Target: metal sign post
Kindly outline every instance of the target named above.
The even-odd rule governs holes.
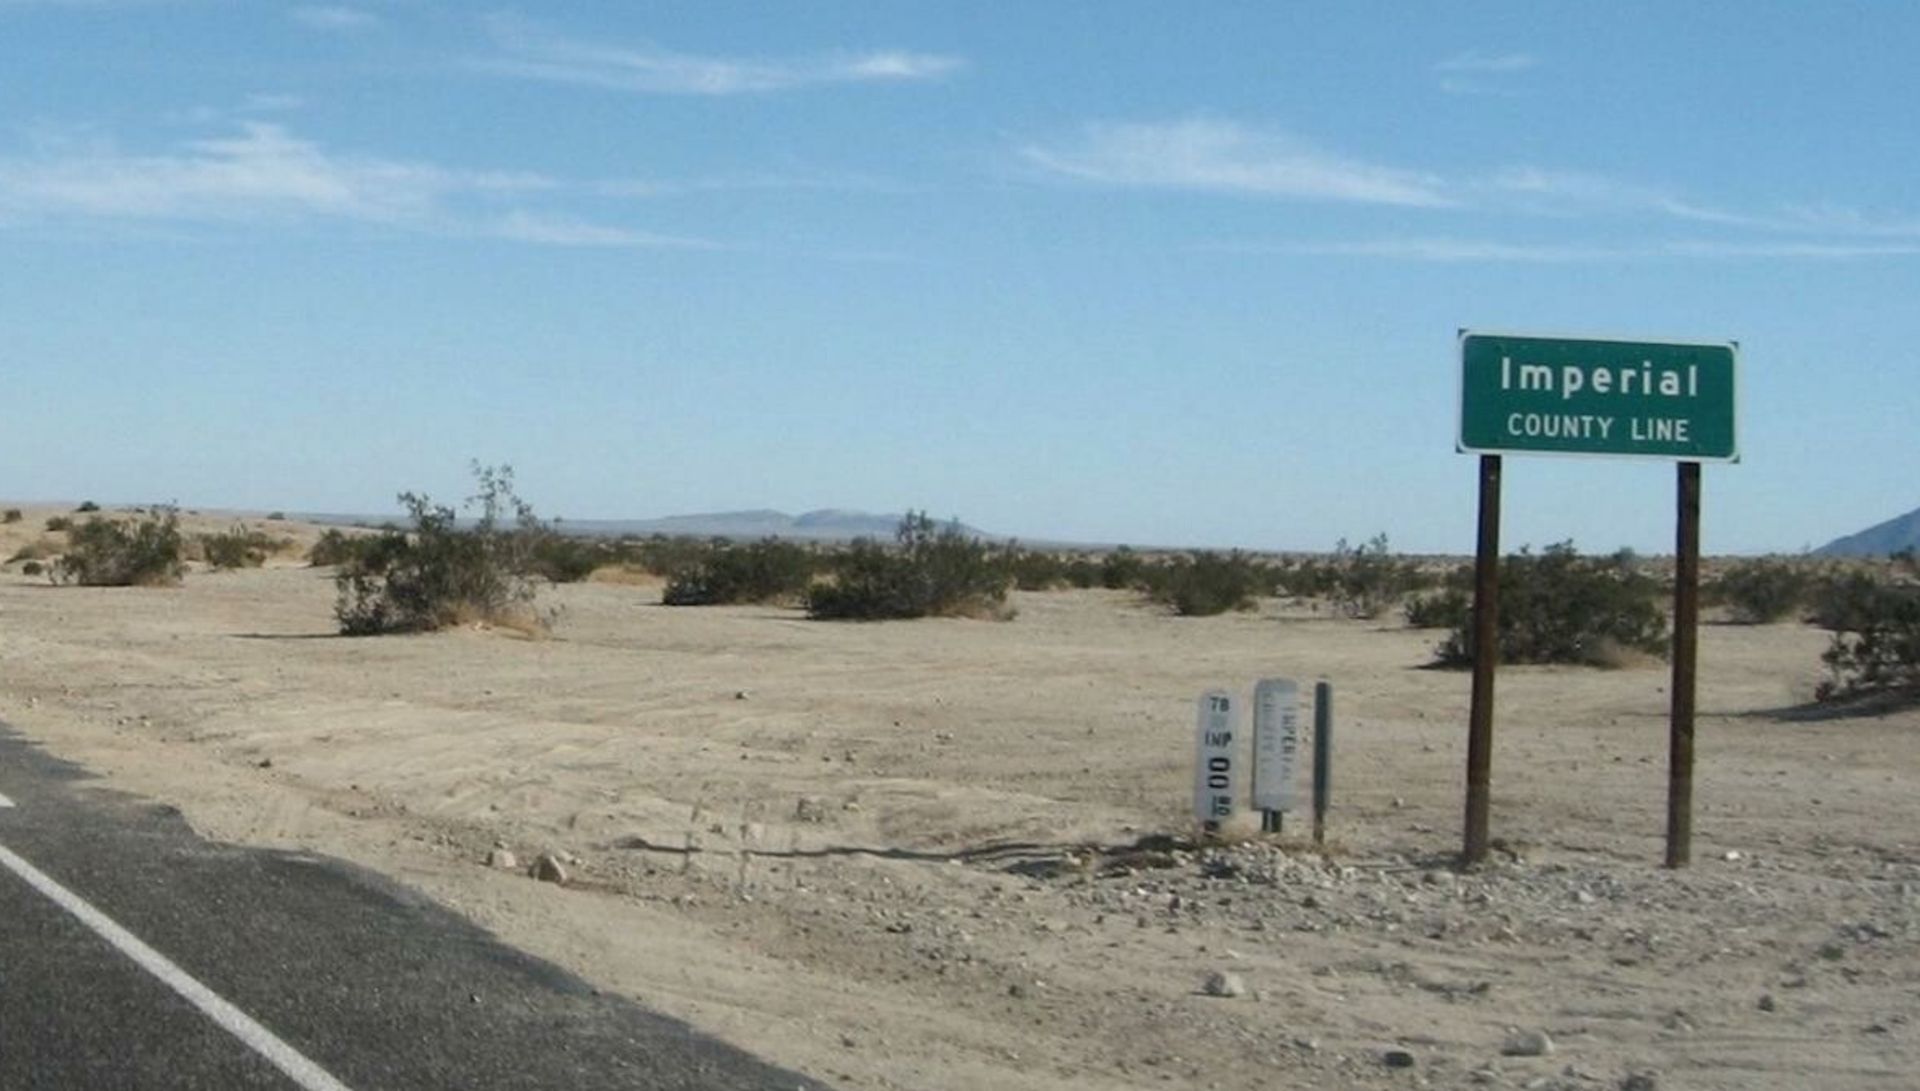
[[[1322,680],[1315,685],[1314,712],[1313,774],[1313,822],[1312,837],[1315,845],[1324,845],[1326,817],[1330,805],[1333,725],[1333,691],[1330,682]]]
[[[1699,592],[1699,532],[1701,489],[1700,464],[1682,461],[1677,468],[1677,516],[1673,646],[1670,709],[1668,824],[1665,863],[1670,868],[1686,867],[1690,862]]]
[[[1470,713],[1463,861],[1471,866],[1485,860],[1489,845],[1490,773],[1493,728],[1494,681],[1498,655],[1498,571],[1502,459],[1498,454],[1487,454],[1480,457],[1478,538],[1476,554],[1472,641],[1473,668]]]

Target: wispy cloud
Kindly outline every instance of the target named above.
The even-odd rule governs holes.
[[[248,94],[242,104],[242,110],[264,113],[276,113],[298,110],[306,106],[306,100],[301,96],[283,93],[262,93]]]
[[[373,29],[381,25],[381,17],[363,9],[341,5],[300,5],[289,10],[288,15],[295,21],[313,29],[334,32],[355,32]]]
[[[0,161],[0,207],[19,213],[105,217],[220,220],[295,213],[384,222],[418,219],[430,213],[446,192],[478,184],[476,178],[422,164],[376,158],[335,156],[273,124],[246,122],[232,135],[191,141],[167,153],[142,155],[123,152],[107,141],[57,142],[29,158]]]
[[[661,235],[587,221],[569,215],[536,213],[524,210],[516,210],[480,226],[480,233],[516,241],[568,247],[643,249],[721,249],[717,243],[702,239]]]
[[[0,9],[44,7],[51,8],[100,8],[147,7],[170,3],[178,3],[182,0],[0,0]]]
[[[1436,63],[1432,70],[1438,75],[1440,88],[1449,94],[1464,95],[1509,95],[1515,93],[1509,78],[1537,67],[1540,62],[1533,55],[1521,52],[1491,53],[1474,50],[1468,50]]]
[[[275,124],[247,121],[231,134],[186,142],[162,153],[130,154],[109,141],[74,133],[43,135],[32,154],[0,160],[0,223],[29,221],[188,224],[324,220],[356,222],[415,232],[488,237],[562,246],[712,247],[702,240],[665,236],[524,207],[527,198],[569,190],[569,185],[539,173],[453,169],[418,161],[334,153]]]
[[[1188,120],[1169,123],[1102,124],[1089,126],[1076,141],[1054,145],[1028,144],[1019,151],[1027,164],[1051,175],[1104,185],[1239,194],[1255,196],[1439,208],[1454,203],[1439,180],[1427,174],[1366,163],[1326,151],[1289,136],[1223,121]]]
[[[1444,263],[1498,263],[1553,264],[1637,262],[1678,259],[1720,260],[1759,259],[1849,260],[1920,255],[1920,244],[1699,240],[1663,240],[1621,244],[1542,243],[1454,237],[1391,237],[1359,240],[1258,243],[1221,243],[1197,248],[1208,252],[1300,256],[1328,256]]]
[[[651,44],[615,45],[562,37],[510,16],[493,16],[486,25],[501,54],[475,62],[482,69],[506,75],[640,93],[720,96],[771,92],[819,85],[918,82],[948,76],[964,66],[959,57],[895,50],[838,53],[804,58],[766,59],[707,56],[675,52]]]
[[[1472,187],[1478,190],[1481,198],[1499,206],[1536,214],[1555,215],[1628,214],[1653,213],[1688,220],[1739,226],[1746,217],[1699,204],[1657,187],[1589,173],[1545,170],[1528,165],[1504,168]]]
[[[1782,205],[1761,209],[1724,206],[1654,184],[1590,173],[1514,165],[1476,176],[1455,176],[1360,161],[1272,131],[1226,121],[1192,120],[1179,122],[1090,125],[1075,140],[1017,147],[1017,156],[1044,176],[1105,186],[1326,201],[1432,210],[1452,223],[1504,223],[1534,235],[1547,222],[1564,221],[1585,238],[1565,241],[1514,241],[1443,236],[1397,236],[1347,241],[1208,246],[1201,249],[1276,254],[1363,257],[1433,262],[1573,263],[1688,259],[1833,260],[1909,257],[1920,253],[1920,216],[1889,212],[1865,213],[1841,204]],[[1525,55],[1467,55],[1445,62],[1462,70],[1517,71],[1533,64]],[[1662,239],[1675,226],[1707,234],[1704,238]],[[1615,236],[1654,241],[1593,242],[1596,228]]]
[[[1536,67],[1539,60],[1530,54],[1515,52],[1494,54],[1484,53],[1477,50],[1469,50],[1453,56],[1434,65],[1435,72],[1458,73],[1494,74],[1520,72]]]
[[[1531,166],[1508,168],[1471,187],[1480,203],[1519,212],[1572,217],[1599,215],[1623,216],[1650,215],[1712,226],[1775,234],[1828,235],[1876,238],[1920,238],[1920,217],[1898,214],[1874,216],[1840,204],[1790,204],[1760,211],[1735,209],[1708,204],[1665,189],[1586,173],[1542,170]]]
[[[920,192],[918,188],[897,180],[875,175],[855,172],[811,172],[795,170],[788,171],[736,173],[684,178],[614,178],[592,183],[589,187],[596,195],[624,198],[654,198],[709,193],[773,192],[807,192],[885,194]]]

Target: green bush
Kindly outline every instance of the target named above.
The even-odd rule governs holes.
[[[4,514],[0,514],[0,523],[12,524],[20,522],[24,517],[23,512],[18,508],[10,508],[5,510]]]
[[[54,533],[63,532],[69,532],[73,526],[73,521],[70,517],[62,516],[56,516],[48,518],[44,525],[46,531]]]
[[[1063,575],[1068,586],[1077,589],[1089,589],[1103,586],[1103,564],[1084,554],[1077,554],[1065,563]]]
[[[1247,556],[1237,551],[1227,555],[1201,550],[1188,557],[1177,557],[1166,566],[1153,596],[1166,603],[1180,616],[1213,616],[1232,610],[1248,610],[1253,608],[1262,583],[1259,567]]]
[[[1471,618],[1471,596],[1469,592],[1455,587],[1449,587],[1435,592],[1410,598],[1404,606],[1404,614],[1409,627],[1425,629],[1464,629]]]
[[[1810,596],[1807,620],[1830,631],[1859,631],[1870,626],[1874,613],[1879,608],[1884,578],[1873,570],[1855,564],[1828,573],[1814,583]]]
[[[137,520],[129,522],[96,516],[70,529],[68,548],[51,571],[56,582],[93,586],[156,586],[177,584],[183,572],[184,540],[178,528],[177,512],[171,507],[154,507]]]
[[[349,535],[337,528],[329,528],[321,533],[308,551],[307,558],[310,566],[317,567],[340,565],[350,563],[357,557],[361,543],[367,540],[365,536]]]
[[[1358,619],[1373,619],[1395,605],[1420,584],[1419,572],[1414,565],[1390,554],[1387,537],[1383,532],[1359,547],[1349,547],[1345,539],[1338,541],[1326,579],[1330,584],[1327,594],[1335,608],[1348,617]]]
[[[1004,605],[1011,578],[1006,565],[987,544],[964,535],[953,522],[939,528],[922,512],[908,514],[899,525],[892,549],[869,540],[858,540],[836,560],[832,582],[815,582],[808,591],[808,615],[821,619],[895,619],[935,616],[1006,617]]]
[[[1338,568],[1332,563],[1312,558],[1304,558],[1286,568],[1280,575],[1279,590],[1297,598],[1306,599],[1332,599],[1338,583]]]
[[[427,497],[409,492],[398,497],[410,516],[409,531],[386,530],[359,545],[336,575],[336,616],[342,634],[359,635],[432,630],[475,621],[534,631],[545,629],[546,621],[534,610],[536,571],[532,546],[541,535],[552,532],[535,517],[530,506],[513,494],[511,467],[485,467],[473,465],[480,492],[467,502],[480,511],[470,528],[460,528],[456,509],[432,504]]]
[[[43,574],[47,571],[46,567],[41,561],[35,560],[24,562],[21,569],[23,574],[29,576],[38,576]]]
[[[1409,627],[1453,629],[1465,626],[1470,619],[1475,573],[1473,564],[1461,564],[1437,579],[1423,573],[1421,581],[1436,585],[1436,590],[1411,596],[1404,602],[1403,611]]]
[[[710,552],[730,544],[727,538],[704,539],[656,534],[644,540],[623,539],[610,553],[609,561],[641,569],[653,575],[670,579],[701,564]]]
[[[1099,581],[1101,586],[1111,590],[1140,589],[1147,565],[1142,557],[1126,545],[1121,545],[1101,559]]]
[[[664,604],[672,606],[720,605],[750,603],[798,603],[806,598],[815,567],[815,553],[796,543],[770,539],[750,544],[716,543],[700,559],[670,577],[661,597]]]
[[[1741,624],[1765,624],[1779,621],[1791,615],[1804,604],[1814,586],[1814,577],[1804,566],[1778,559],[1764,558],[1735,563],[1703,590],[1707,600],[1727,607],[1731,620]]]
[[[1047,591],[1070,585],[1069,561],[1058,553],[1023,549],[1014,545],[1007,548],[1007,562],[1015,588],[1025,591]]]
[[[1920,696],[1920,586],[1876,580],[1870,589],[1860,591],[1845,628],[1835,631],[1830,648],[1822,655],[1832,677],[1820,686],[1816,697],[1828,700],[1878,693],[1895,692]]]
[[[531,554],[534,571],[553,583],[572,583],[584,580],[608,559],[608,552],[597,543],[588,539],[560,534],[556,530],[536,533],[531,544]]]
[[[213,568],[228,570],[261,566],[276,548],[276,542],[266,534],[237,525],[227,531],[201,535],[199,544],[205,559]]]
[[[1511,663],[1571,663],[1603,666],[1616,664],[1624,651],[1664,657],[1668,643],[1667,619],[1659,604],[1663,585],[1641,572],[1631,554],[1625,551],[1606,558],[1580,556],[1570,541],[1551,545],[1538,555],[1526,550],[1501,560],[1499,575],[1498,637],[1500,661]],[[1435,651],[1441,664],[1468,665],[1474,657],[1471,609]]]

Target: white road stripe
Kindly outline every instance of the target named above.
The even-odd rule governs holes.
[[[307,1091],[351,1091],[346,1086],[233,1005],[216,994],[125,929],[1,844],[0,862],[200,1010],[214,1022],[235,1036]]]

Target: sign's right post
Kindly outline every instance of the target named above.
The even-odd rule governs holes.
[[[1670,720],[1668,818],[1665,863],[1669,868],[1686,867],[1690,861],[1699,595],[1699,533],[1701,502],[1701,464],[1689,461],[1677,464],[1677,519]]]

